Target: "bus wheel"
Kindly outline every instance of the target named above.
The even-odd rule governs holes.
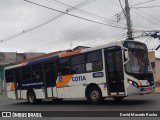
[[[36,97],[34,92],[32,91],[30,91],[27,95],[27,99],[30,104],[34,104],[36,101]]]
[[[101,91],[98,87],[94,86],[90,88],[89,89],[87,93],[87,99],[90,103],[95,104],[103,103],[102,102],[103,100]]]
[[[123,100],[124,97],[114,97],[113,96],[114,100],[118,101]]]

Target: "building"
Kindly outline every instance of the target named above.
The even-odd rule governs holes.
[[[160,58],[158,54],[160,54],[160,53],[153,51],[149,51],[149,56],[153,71],[154,75],[155,82],[159,82],[158,81],[160,82]]]

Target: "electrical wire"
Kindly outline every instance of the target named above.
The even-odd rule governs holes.
[[[135,10],[137,10],[150,17],[158,21],[160,21],[160,19],[156,18],[153,16],[152,16],[145,12],[141,10],[137,9]]]
[[[126,13],[122,5],[121,0],[119,0],[120,5],[124,15],[127,21],[126,14]]]
[[[142,15],[136,12],[132,9],[133,12],[145,19],[151,23],[157,26],[159,26],[159,25],[150,20]]]
[[[129,4],[130,4],[135,0],[131,0]]]
[[[32,31],[41,27],[51,22],[64,15],[64,13],[60,13],[60,14],[46,21],[32,27],[28,29],[24,30],[21,32],[12,36],[2,40],[0,40],[0,42],[2,42],[10,40],[20,36],[28,32]],[[76,5],[77,8],[81,7],[86,5],[96,0],[85,0],[85,1]],[[71,6],[70,9],[69,7],[67,12],[69,12],[73,10],[72,8],[71,10]],[[76,9],[74,6],[75,9],[74,10]]]
[[[156,5],[158,6],[151,6],[139,7],[132,7],[137,9],[146,8],[159,8],[160,6],[160,5]]]
[[[76,11],[78,11],[83,14],[87,15],[91,17],[98,18],[102,20],[105,20],[105,22],[108,22],[112,24],[115,23],[117,23],[117,21],[111,20],[107,18],[94,14],[83,10],[77,8]],[[57,2],[58,3],[67,7],[70,7],[74,9],[76,8],[72,6],[65,3],[61,2],[57,0],[51,0],[53,1],[47,0],[45,0],[51,3]],[[121,24],[123,23],[118,23]]]
[[[108,0],[109,2],[116,6],[120,7],[119,4],[118,4],[114,2],[112,1],[114,0]],[[106,1],[105,0],[105,2],[106,2]]]
[[[103,23],[89,19],[75,15],[71,14],[67,12],[65,12],[52,8],[46,6],[33,2],[27,0],[23,0],[25,1],[38,6],[48,9],[58,12],[63,13],[70,16],[78,18],[84,20],[95,23],[108,26],[111,27],[112,27],[123,29],[127,29],[120,26],[108,25],[110,24]]]
[[[136,4],[130,5],[133,6],[139,5],[143,4],[155,1],[156,0],[148,0],[150,1],[141,2]]]
[[[25,30],[24,30],[21,32],[15,35],[5,39],[1,40],[0,41],[1,42],[7,41],[17,37],[21,35],[31,31],[39,28],[40,27],[45,25],[54,20],[58,18],[64,14],[70,15],[70,16],[74,17],[88,21],[93,22],[99,24],[106,25],[112,27],[124,29],[126,29],[119,26],[116,26],[103,23],[99,22],[89,19],[78,16],[71,14],[68,13],[68,11],[64,11],[66,12],[58,10],[45,6],[41,5],[37,3],[32,2],[27,0],[23,0],[25,1],[39,6],[52,10],[62,13],[57,16],[43,23],[38,25],[39,26],[35,26],[29,29]]]

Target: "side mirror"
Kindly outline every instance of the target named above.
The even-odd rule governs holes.
[[[126,61],[127,60],[129,59],[129,55],[128,51],[124,51]]]

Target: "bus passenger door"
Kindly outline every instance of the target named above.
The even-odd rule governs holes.
[[[105,58],[106,70],[107,84],[108,90],[108,94],[111,96],[121,95],[125,95],[124,82],[123,67],[122,52],[122,50],[120,49],[113,49],[115,50],[105,51]]]
[[[48,98],[56,97],[57,95],[55,94],[57,94],[55,86],[56,86],[56,76],[55,67],[55,63],[51,62],[53,63],[50,63],[44,64],[44,85],[45,97]]]
[[[22,96],[22,92],[19,86],[21,86],[21,70],[22,69],[18,68],[14,70],[14,77],[15,87],[15,91],[16,99],[20,99],[24,96]]]

